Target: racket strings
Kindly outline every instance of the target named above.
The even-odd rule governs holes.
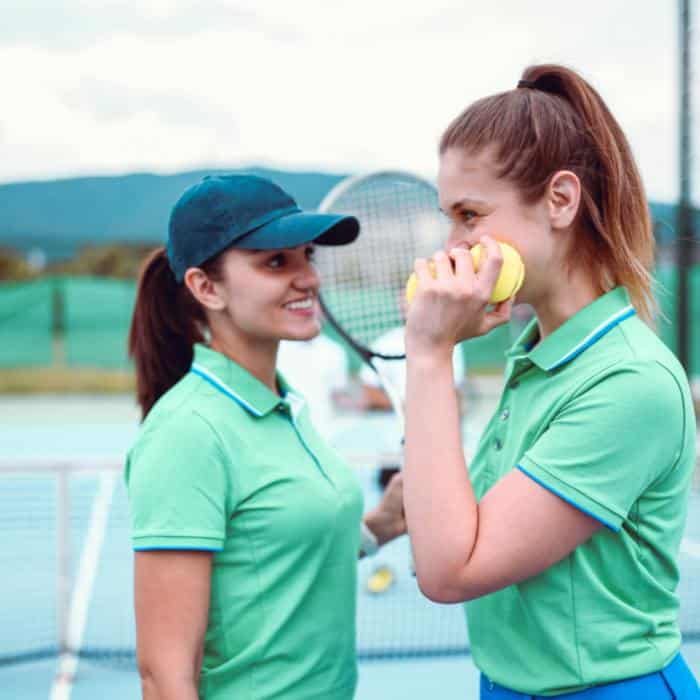
[[[335,320],[356,343],[369,348],[381,334],[404,323],[403,295],[405,282],[412,270],[415,257],[430,255],[443,244],[447,233],[445,219],[440,213],[436,190],[430,183],[408,176],[390,175],[364,178],[341,191],[337,197],[330,197],[324,208],[335,213],[354,215],[360,220],[362,234],[352,245],[339,247],[317,247],[316,258],[323,283],[321,292],[325,307]]]

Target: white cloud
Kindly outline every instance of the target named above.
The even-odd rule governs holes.
[[[86,0],[52,4],[44,14],[37,11],[38,0],[27,0],[11,9],[0,33],[0,62],[5,92],[0,120],[0,176],[1,180],[132,170],[168,171],[193,166],[263,162],[291,168],[323,167],[339,172],[401,167],[432,175],[436,166],[435,147],[441,130],[470,100],[514,86],[524,65],[552,60],[578,68],[598,88],[628,134],[652,197],[670,199],[677,193],[677,18],[675,5],[648,0],[631,5],[625,0],[591,0],[576,14],[553,0],[531,3],[497,0],[484,7],[458,1],[437,3],[361,0],[346,3],[317,0],[286,2],[160,0],[147,3]],[[694,125],[696,151],[700,150],[700,119]],[[700,175],[696,162],[696,193],[700,191]]]

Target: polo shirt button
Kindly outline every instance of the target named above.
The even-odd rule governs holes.
[[[501,415],[501,419],[502,421],[506,421],[509,417],[510,416],[510,412],[508,408],[504,409]]]
[[[503,445],[501,440],[497,438],[496,438],[494,442],[494,446],[497,451],[499,451],[501,450]]]
[[[494,682],[490,680],[489,683],[488,687],[489,691],[493,691],[494,689]]]

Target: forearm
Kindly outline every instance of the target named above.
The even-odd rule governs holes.
[[[199,700],[197,684],[191,679],[185,679],[174,677],[174,674],[168,672],[164,669],[162,673],[158,674],[147,672],[141,674],[142,700]]]
[[[476,541],[478,518],[477,502],[468,476],[461,441],[459,411],[453,380],[451,357],[413,358],[409,356],[407,373],[406,432],[404,479],[404,498],[408,530],[411,540],[418,580],[422,590],[428,597],[439,600],[452,596]]]

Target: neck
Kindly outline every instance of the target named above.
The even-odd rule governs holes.
[[[243,338],[232,332],[221,331],[213,333],[209,346],[214,350],[221,353],[241,366],[275,393],[279,393],[276,381],[276,370],[277,352],[279,344],[279,340],[260,339],[254,340]]]
[[[540,341],[552,333],[583,308],[597,299],[601,295],[596,290],[591,280],[576,270],[569,273],[563,272],[564,279],[556,280],[540,298],[531,302],[538,320]]]

